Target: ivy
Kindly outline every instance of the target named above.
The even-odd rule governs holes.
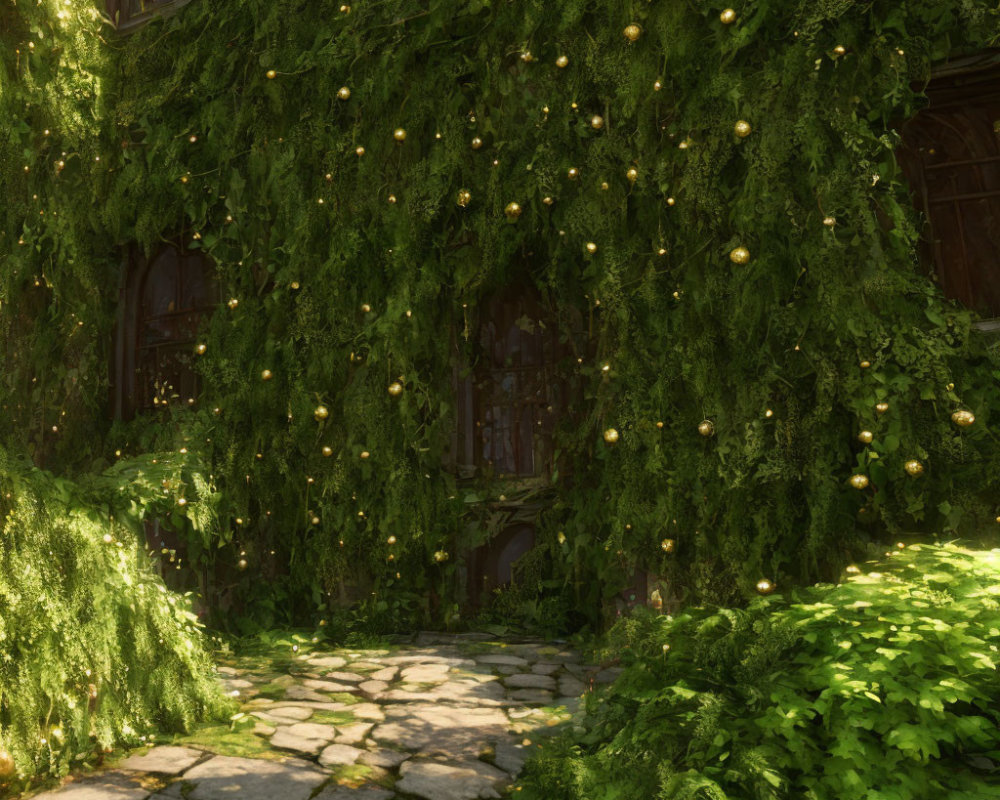
[[[465,552],[491,502],[520,488],[493,479],[478,482],[485,505],[463,503],[456,478],[444,465],[454,424],[453,369],[471,364],[480,309],[504,285],[533,285],[548,299],[572,355],[558,366],[574,390],[556,435],[560,458],[549,509],[539,521],[540,559],[551,558],[544,592],[593,621],[601,602],[641,567],[669,578],[682,599],[736,602],[764,575],[782,584],[832,578],[847,559],[905,535],[975,535],[997,515],[996,367],[968,312],[945,299],[916,264],[917,221],[895,158],[898,124],[918,112],[932,62],[997,44],[997,9],[985,0],[747,2],[732,25],[720,22],[721,4],[666,0],[630,7],[617,2],[457,2],[307,3],[296,0],[198,0],[126,37],[113,31],[89,4],[45,1],[3,9],[0,102],[0,349],[0,441],[60,474],[79,477],[152,452],[190,450],[219,496],[216,527],[188,531],[200,569],[235,576],[237,608],[267,625],[326,614],[331,604],[365,598],[398,609],[386,625],[433,621],[424,599],[430,586],[455,601]],[[231,310],[223,306],[205,324],[198,405],[111,424],[106,411],[122,245],[152,250],[178,237],[212,257]],[[957,407],[973,409],[977,425],[959,431],[948,417]],[[871,478],[863,492],[846,484],[856,470]],[[912,457],[926,465],[919,479],[903,472]],[[728,259],[738,245],[751,252],[747,265]],[[402,376],[406,391],[392,399],[385,387]],[[600,436],[611,426],[621,434],[613,449]],[[515,222],[503,215],[512,200],[524,209]],[[630,22],[642,28],[635,43],[621,35]],[[875,433],[870,448],[855,441],[861,428]],[[332,412],[322,424],[311,413],[320,402]],[[705,417],[714,421],[714,437],[696,432]],[[736,120],[750,122],[750,136],[735,136]]]

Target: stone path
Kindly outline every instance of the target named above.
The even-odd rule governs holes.
[[[296,654],[276,659],[244,658],[218,667],[225,689],[242,700],[241,715],[233,723],[137,752],[102,773],[72,781],[55,790],[36,796],[38,800],[387,800],[470,800],[505,796],[538,738],[572,721],[590,684],[612,682],[616,672],[587,667],[571,649],[539,642],[503,642],[485,634],[448,635],[419,634],[412,644],[383,650],[342,650]]]

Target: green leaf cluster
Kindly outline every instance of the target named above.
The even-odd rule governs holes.
[[[745,609],[693,608],[676,617],[641,614],[620,622],[614,631],[612,649],[624,666],[624,673],[608,691],[591,696],[581,732],[547,745],[529,767],[522,797],[550,800],[632,798],[747,800],[866,798],[914,800],[931,796],[957,799],[1000,797],[1000,551],[978,551],[947,545],[909,547],[837,585],[820,585],[760,599]]]
[[[25,789],[37,775],[63,775],[70,768],[120,745],[136,745],[159,732],[184,730],[198,719],[226,713],[229,705],[214,677],[201,626],[190,609],[190,598],[169,592],[153,570],[138,540],[135,519],[113,512],[121,498],[103,496],[94,487],[89,491],[30,466],[0,450],[0,749],[12,755],[17,770],[13,776],[0,776],[0,788]]]

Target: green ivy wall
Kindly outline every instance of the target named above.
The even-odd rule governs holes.
[[[126,37],[115,32],[86,2],[6,5],[0,16],[0,348],[0,442],[65,475],[105,470],[121,449],[130,475],[151,467],[155,454],[187,448],[187,466],[164,485],[180,516],[210,503],[217,522],[190,532],[193,560],[231,576],[230,599],[267,622],[319,615],[345,577],[370,576],[371,609],[392,618],[441,617],[453,602],[461,554],[484,536],[495,510],[472,500],[444,466],[453,427],[452,365],[480,305],[506,284],[534,284],[564,321],[582,320],[563,368],[579,389],[556,435],[561,476],[540,525],[535,574],[545,592],[584,619],[639,566],[670,577],[683,598],[730,602],[751,592],[761,576],[783,583],[827,577],[878,542],[915,534],[967,535],[994,523],[1000,455],[991,419],[1000,408],[996,368],[965,311],[943,299],[914,257],[918,223],[894,157],[897,124],[921,108],[920,86],[934,61],[998,44],[997,4],[983,0],[744,0],[725,25],[722,2],[387,0],[350,4],[280,0],[198,0]],[[178,236],[211,256],[232,309],[223,304],[204,330],[203,392],[196,405],[113,425],[108,414],[109,367],[122,248],[133,241],[148,252]],[[976,425],[959,430],[949,418],[958,407],[975,412]],[[903,472],[912,457],[926,466],[919,479]],[[385,389],[401,375],[406,389],[395,399]],[[847,482],[858,471],[871,479],[862,491]],[[751,253],[745,265],[728,257],[740,245]],[[613,426],[621,439],[608,447],[601,434]],[[323,423],[312,416],[319,402],[332,412]],[[511,201],[524,210],[514,222],[504,215]],[[487,496],[518,490],[493,481]],[[715,423],[711,438],[696,429],[704,418]],[[749,137],[733,133],[737,120],[750,122]],[[862,428],[875,434],[867,448],[855,438]]]

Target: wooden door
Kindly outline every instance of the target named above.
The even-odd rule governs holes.
[[[989,317],[1000,317],[1000,55],[987,55],[941,71],[927,86],[928,107],[903,126],[899,161],[914,191],[914,202],[927,219],[923,245],[926,263],[933,264],[944,294]]]

